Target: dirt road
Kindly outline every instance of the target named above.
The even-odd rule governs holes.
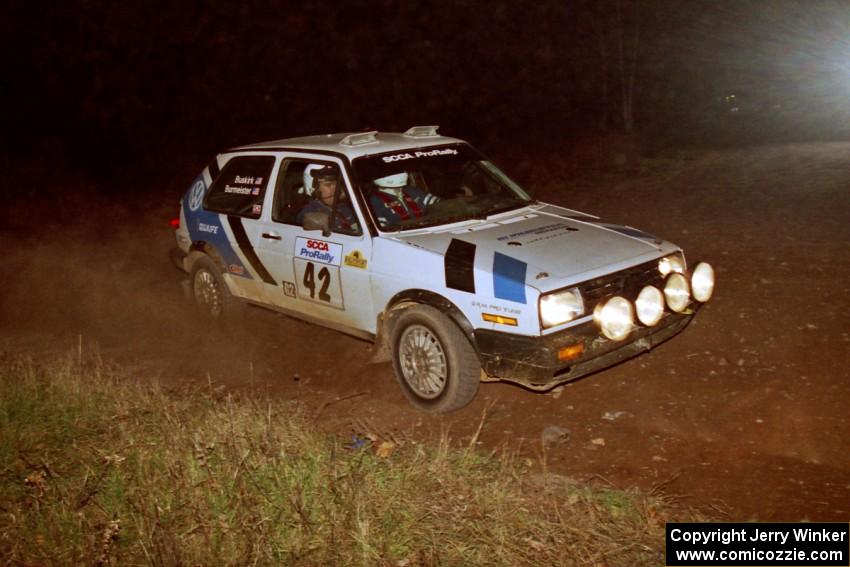
[[[659,234],[683,246],[691,262],[702,258],[715,264],[719,280],[715,297],[683,333],[649,353],[543,396],[503,384],[483,384],[474,404],[452,415],[437,418],[414,411],[403,399],[388,364],[370,366],[368,343],[252,308],[248,325],[230,329],[210,328],[190,317],[175,288],[176,273],[166,260],[173,238],[167,223],[183,185],[178,182],[166,202],[147,208],[88,190],[82,181],[71,183],[56,215],[36,216],[24,205],[9,213],[0,238],[8,273],[0,299],[0,348],[43,352],[82,347],[125,364],[140,377],[169,384],[214,382],[233,388],[252,387],[309,403],[324,428],[347,435],[369,433],[390,438],[429,438],[444,434],[466,444],[484,420],[478,441],[483,447],[516,449],[549,470],[582,480],[656,490],[733,520],[847,520],[850,516],[850,447],[846,402],[850,397],[850,143],[820,143],[680,154],[675,157],[640,162],[627,172],[607,176],[558,173],[557,158],[532,160],[537,197]],[[540,433],[551,424],[569,429],[569,441],[543,451]]]

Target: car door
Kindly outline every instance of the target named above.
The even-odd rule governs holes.
[[[204,200],[204,206],[194,213],[194,224],[189,228],[197,233],[192,242],[203,242],[209,252],[222,267],[225,280],[233,294],[253,302],[262,303],[269,292],[267,288],[277,285],[256,254],[263,217],[268,215],[264,203],[268,201],[267,188],[279,165],[275,155],[269,152],[259,153],[241,153],[223,157],[220,161],[221,171],[212,184]]]
[[[314,321],[334,326],[341,326],[375,333],[376,323],[371,300],[369,268],[372,246],[371,238],[364,229],[363,216],[351,192],[351,180],[345,161],[333,156],[304,153],[283,153],[273,193],[265,202],[272,204],[259,235],[257,253],[276,283],[276,288],[267,287],[266,301],[272,305]],[[328,235],[319,230],[305,230],[301,224],[303,211],[315,208],[317,196],[308,172],[319,166],[334,169],[338,172],[338,186],[332,204],[327,207],[338,217],[344,210],[350,222],[331,226]]]

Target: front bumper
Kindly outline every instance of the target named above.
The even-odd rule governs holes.
[[[487,330],[475,330],[475,343],[484,371],[489,375],[504,380],[518,383],[535,390],[546,390],[610,366],[649,350],[684,329],[693,317],[700,304],[694,303],[690,311],[683,314],[669,313],[656,326],[636,328],[625,341],[611,341],[602,335],[596,323],[592,321],[549,335],[532,337]],[[558,359],[559,349],[579,344],[583,347],[583,353],[575,359],[563,362]]]

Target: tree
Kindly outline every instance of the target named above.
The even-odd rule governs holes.
[[[627,132],[633,131],[635,124],[635,96],[637,71],[640,42],[640,0],[614,0],[612,14],[611,4],[589,0],[584,6],[584,12],[589,21],[597,52],[595,69],[596,83],[601,103],[599,121],[600,128],[607,129],[610,118],[609,110],[614,104],[618,108],[622,127]],[[612,86],[615,90],[619,83],[619,100],[612,99]]]
[[[633,0],[634,8],[631,23],[623,19],[622,0],[616,0],[616,24],[615,31],[617,39],[618,68],[621,90],[621,110],[624,130],[631,133],[634,128],[634,103],[635,83],[639,50],[640,30],[640,0]],[[626,41],[631,41],[631,47],[625,45]],[[630,34],[634,37],[628,38],[630,26],[632,29]]]

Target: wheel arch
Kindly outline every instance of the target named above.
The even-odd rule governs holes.
[[[184,264],[187,272],[191,272],[193,264],[199,257],[204,256],[209,257],[222,273],[226,273],[227,269],[226,264],[221,256],[213,245],[204,241],[194,241],[190,248],[189,253],[184,261]]]
[[[444,313],[453,321],[466,337],[477,353],[478,351],[474,335],[474,327],[461,310],[449,299],[435,292],[421,289],[409,289],[398,293],[390,299],[383,312],[379,315],[377,344],[388,353],[390,352],[389,333],[396,316],[407,306],[421,304],[432,306]]]

